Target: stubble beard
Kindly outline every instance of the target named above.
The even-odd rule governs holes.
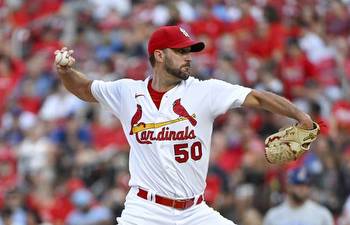
[[[175,68],[171,60],[167,56],[165,60],[164,67],[165,71],[175,77],[181,80],[186,80],[189,78],[190,74],[190,70],[191,68],[190,63],[185,64],[178,68]],[[183,70],[180,69],[187,67],[188,67],[186,71],[188,72],[184,72]]]
[[[290,197],[294,203],[298,205],[302,205],[308,198],[307,196],[301,196],[296,193],[292,193],[291,192]]]

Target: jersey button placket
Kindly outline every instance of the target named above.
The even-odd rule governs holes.
[[[158,112],[161,112],[165,109],[163,109],[166,105],[167,107],[169,97],[167,96],[169,95],[165,94],[162,99],[160,104]]]
[[[158,140],[157,140],[153,142],[155,143],[154,144],[156,148],[158,151],[161,150],[162,146],[162,141]],[[156,117],[155,121],[156,125],[157,123],[161,123],[163,120],[162,116],[161,118],[161,113],[158,112],[157,116]],[[154,133],[155,137],[157,137],[159,132],[161,131],[162,127],[161,127],[154,129]]]

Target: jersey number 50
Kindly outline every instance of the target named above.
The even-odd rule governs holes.
[[[196,161],[202,158],[202,147],[201,142],[197,141],[198,142],[194,142],[189,149],[188,143],[174,145],[174,148],[175,160],[180,163],[184,163],[187,162],[189,158],[189,153],[192,159]],[[190,150],[190,154],[189,152]]]

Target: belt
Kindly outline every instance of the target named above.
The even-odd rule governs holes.
[[[173,199],[157,195],[154,195],[154,201],[159,204],[177,209],[181,209],[183,210],[191,207],[191,206],[200,204],[204,199],[202,194],[199,196],[196,202],[195,203],[195,198],[185,199],[177,200],[179,199]],[[140,188],[138,190],[137,196],[138,196],[144,199],[148,200],[148,196],[147,198],[149,192]]]

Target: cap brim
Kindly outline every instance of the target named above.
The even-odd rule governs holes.
[[[174,48],[184,48],[191,47],[191,52],[197,52],[202,51],[205,47],[205,46],[204,42],[196,41],[192,40],[188,40],[186,41],[181,43],[171,47]]]

